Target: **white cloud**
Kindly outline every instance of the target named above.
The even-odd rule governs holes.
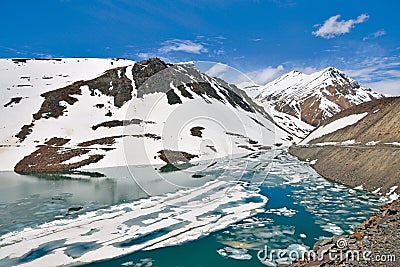
[[[376,67],[366,67],[366,68],[350,70],[345,70],[344,72],[354,78],[358,81],[371,81],[375,75],[374,74],[375,70],[376,72]]]
[[[244,82],[249,83],[251,83],[251,80],[243,73],[237,69],[225,64],[221,63],[212,62],[204,61],[196,61],[194,62],[196,66],[200,71],[205,73],[210,76],[219,78],[229,83],[236,84]]]
[[[0,49],[8,52],[8,54],[12,54],[9,56],[17,55],[20,57],[29,57],[48,58],[53,58],[57,57],[56,55],[48,53],[43,52],[39,52],[33,51],[32,47],[26,46],[23,47],[25,48],[20,50],[18,49],[12,48],[10,47],[0,46]]]
[[[153,53],[141,52],[143,53],[137,53],[136,55],[141,59],[148,59],[154,57],[155,57],[157,56]]]
[[[400,61],[389,61],[393,58],[387,58],[373,58],[367,59],[370,61],[364,63],[360,66],[355,64],[356,68],[352,69],[345,70],[346,73],[357,80],[361,82],[367,82],[378,81],[387,79],[400,78],[400,71],[399,69],[400,65]]]
[[[204,45],[200,43],[196,43],[190,40],[172,39],[164,42],[160,48],[157,50],[161,53],[178,52],[178,51],[197,54],[208,52],[208,49],[204,47]]]
[[[369,88],[370,88],[375,91],[379,92],[387,96],[399,96],[400,94],[400,77],[396,78],[390,79],[387,79],[376,82],[366,83],[362,85]]]
[[[371,39],[374,39],[379,37],[382,36],[386,35],[386,31],[383,29],[382,29],[378,31],[368,35],[369,36],[364,37],[363,40],[364,41]]]
[[[264,85],[273,80],[284,74],[285,70],[283,66],[284,65],[280,65],[276,67],[275,68],[270,66],[263,69],[254,71],[249,73],[247,73],[247,75],[255,84]]]
[[[352,28],[357,24],[359,24],[365,22],[369,17],[369,16],[365,14],[361,14],[361,15],[356,18],[358,19],[342,20],[338,21],[338,19],[342,16],[338,14],[338,15],[333,16],[326,20],[323,25],[317,25],[319,26],[318,30],[312,32],[313,35],[324,38],[328,39],[333,38],[339,35],[346,34],[344,33],[349,33]]]
[[[208,75],[213,77],[217,77],[228,70],[228,66],[225,64],[219,63],[217,63],[215,64],[205,72]]]
[[[315,67],[307,66],[309,67],[301,67],[296,69],[305,74],[311,74],[321,70],[322,69],[319,69]]]
[[[365,87],[369,87],[375,91],[382,93],[389,96],[396,96],[400,95],[400,62],[398,57],[375,57],[369,58],[358,64],[353,64],[356,68],[343,71],[348,74],[353,78],[359,82]]]

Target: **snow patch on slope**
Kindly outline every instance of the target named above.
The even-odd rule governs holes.
[[[341,118],[330,123],[326,125],[322,126],[318,128],[309,135],[302,141],[298,144],[301,145],[305,145],[309,143],[312,140],[319,138],[323,136],[334,132],[356,123],[362,119],[367,115],[368,115],[368,111],[364,113],[358,114],[353,114],[346,117]]]

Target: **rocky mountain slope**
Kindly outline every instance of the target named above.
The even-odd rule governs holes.
[[[400,192],[400,178],[399,174],[400,166],[400,97],[394,97],[375,100],[352,107],[339,113],[323,122],[320,127],[314,131],[297,146],[291,148],[290,152],[302,159],[313,162],[315,170],[325,177],[353,187],[357,187],[395,199]]]
[[[64,171],[68,170],[144,164],[186,163],[191,161],[210,160],[215,158],[269,148],[275,145],[287,144],[300,140],[275,123],[269,114],[237,87],[201,73],[191,64],[167,64],[158,59],[151,59],[139,62],[118,59],[53,59],[49,60],[29,59],[8,59],[0,61],[0,112],[2,123],[0,130],[0,170],[14,170],[21,172]]]
[[[318,126],[326,119],[343,110],[358,104],[383,97],[383,95],[362,87],[358,83],[336,68],[330,67],[321,71],[308,75],[295,70],[290,72],[258,89],[259,93],[255,96],[254,100],[261,105],[270,105],[274,109],[279,112],[285,113],[295,117],[312,126]]]

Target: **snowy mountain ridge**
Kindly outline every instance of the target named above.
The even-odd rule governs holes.
[[[271,148],[275,145],[287,145],[300,140],[275,123],[269,114],[242,91],[235,86],[199,72],[192,63],[174,64],[167,64],[158,59],[151,59],[138,62],[119,59],[0,59],[0,77],[1,99],[0,113],[2,120],[0,131],[0,154],[2,158],[0,170],[5,171],[14,170],[21,172],[63,171],[133,165],[160,165],[204,161]]]
[[[293,116],[313,126],[318,126],[324,120],[343,110],[355,105],[375,99],[382,98],[383,95],[361,86],[354,80],[341,71],[333,67],[329,67],[311,74],[305,74],[295,70],[288,73],[263,86],[259,87],[259,94],[254,97],[255,101],[261,105],[268,103],[276,110]]]

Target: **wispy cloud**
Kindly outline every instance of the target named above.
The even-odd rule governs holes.
[[[18,49],[10,47],[0,46],[0,49],[3,50],[7,51],[7,52],[9,55],[9,57],[29,57],[48,58],[52,58],[56,57],[55,55],[48,53],[43,52],[31,51],[34,49],[30,48],[32,47],[26,46],[22,49]]]
[[[319,27],[316,31],[312,32],[313,35],[327,39],[333,38],[339,35],[346,34],[344,33],[349,33],[351,29],[355,27],[356,24],[359,24],[365,22],[369,17],[368,15],[364,14],[362,14],[355,19],[345,20],[339,20],[341,16],[340,14],[333,16],[328,19],[321,25],[317,25],[315,26]]]
[[[353,63],[351,68],[345,70],[349,75],[355,78],[359,81],[364,82],[370,82],[374,81],[375,82],[380,80],[396,78],[400,78],[400,58],[396,57],[372,57],[364,60],[358,63]]]
[[[11,54],[19,55],[23,55],[27,53],[26,51],[19,50],[9,47],[0,46],[0,49],[4,50],[10,53]]]
[[[353,78],[360,82],[363,86],[368,87],[383,94],[393,96],[400,95],[400,58],[396,56],[390,57],[374,57],[368,58],[358,63],[353,64],[351,69],[343,70]]]
[[[280,65],[276,67],[267,66],[269,67],[247,73],[247,76],[256,84],[260,85],[264,85],[273,80],[284,74],[285,70],[284,65]]]
[[[373,90],[389,96],[400,96],[400,56],[371,56],[369,57],[364,57],[351,60],[347,59],[342,62],[338,60],[336,63],[329,61],[310,62],[305,65],[300,62],[285,62],[275,67],[270,66],[251,72],[245,74],[256,84],[263,85],[277,78],[291,70],[296,69],[306,74],[310,74],[319,71],[328,66],[334,66],[339,68],[362,85]]]
[[[213,77],[217,77],[228,70],[228,66],[225,64],[219,63],[217,63],[215,64],[205,72],[208,75]]]
[[[161,53],[178,52],[184,52],[188,53],[199,54],[208,52],[208,51],[207,47],[206,49],[203,44],[194,42],[190,40],[172,39],[164,42],[160,48],[157,50]]]
[[[380,30],[370,34],[362,39],[364,40],[362,41],[366,41],[366,40],[378,38],[378,37],[386,35],[386,31],[383,29]]]
[[[314,73],[318,71],[319,71],[321,70],[315,67],[307,66],[308,67],[304,67],[296,68],[297,70],[305,74],[310,74]]]
[[[377,91],[387,96],[399,96],[400,94],[400,86],[399,88],[400,81],[400,77],[397,78],[387,79],[376,82],[366,83],[365,82],[364,86],[371,88],[375,91]]]
[[[141,59],[146,59],[154,57],[156,57],[156,54],[152,53],[142,52],[141,53],[137,53],[136,56],[137,56]]]
[[[210,49],[205,46],[209,44],[204,41],[195,40],[173,39],[168,40],[164,41],[157,47],[150,47],[143,51],[139,50],[134,46],[126,46],[130,50],[124,53],[124,57],[137,59],[137,58],[141,59],[139,60],[146,59],[153,57],[157,57],[168,62],[179,62],[183,61],[192,60],[194,55],[209,55],[217,56],[221,55],[225,53],[225,51],[221,49]],[[188,58],[181,54],[177,54],[174,52],[182,52],[187,53]],[[205,37],[196,37],[196,39],[202,39]]]

